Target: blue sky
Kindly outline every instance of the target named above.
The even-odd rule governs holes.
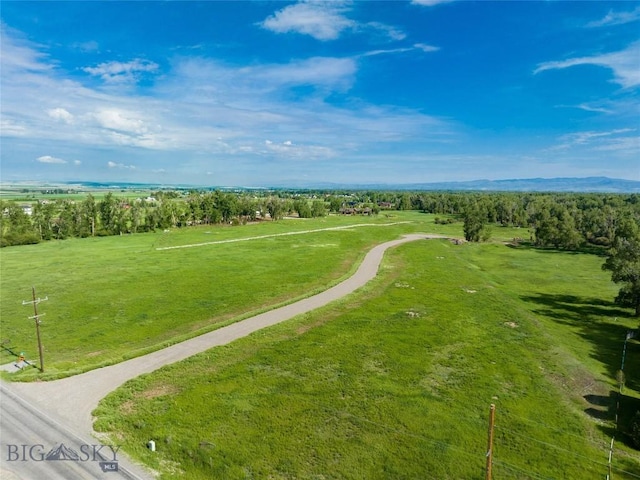
[[[1,181],[94,181],[208,185],[265,186],[327,182],[359,184],[602,176],[640,180],[640,2],[486,1],[397,0],[393,1],[270,2],[266,1],[1,2]]]

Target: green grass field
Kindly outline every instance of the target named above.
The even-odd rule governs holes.
[[[0,200],[9,200],[27,203],[33,203],[43,200],[68,200],[84,201],[90,193],[96,201],[103,199],[109,193],[111,193],[119,198],[127,198],[131,199],[149,196],[152,191],[148,189],[126,189],[106,188],[102,189],[94,188],[89,189],[85,188],[77,188],[66,185],[52,185],[48,186],[36,185],[8,185],[0,183]],[[62,193],[47,193],[54,189],[59,189],[68,190],[68,192]]]
[[[600,267],[604,259],[595,255],[509,247],[501,243],[455,246],[445,240],[408,243],[388,253],[379,276],[362,290],[330,306],[134,380],[107,397],[96,411],[98,430],[108,432],[112,440],[168,478],[283,479],[483,479],[484,473],[489,404],[497,405],[494,456],[494,479],[586,479],[606,477],[608,448],[613,431],[611,401],[618,387],[615,377],[627,328],[637,328],[637,321],[611,303],[617,289]],[[613,478],[640,478],[640,459],[618,436],[612,471]],[[638,405],[640,346],[632,341],[627,352],[625,403]],[[383,233],[360,230],[349,250],[359,252],[369,241],[380,241]],[[309,237],[313,245],[336,243],[336,232]],[[155,454],[144,448],[150,438],[158,442]],[[433,231],[433,225],[417,223],[416,231]],[[349,268],[343,266],[333,270],[337,277]]]
[[[340,302],[127,383],[104,400],[97,411],[96,429],[108,432],[113,441],[169,478],[421,478],[484,478],[489,404],[497,404],[494,478],[601,478],[605,476],[623,338],[628,328],[637,327],[637,321],[611,303],[617,290],[597,255],[505,246],[504,241],[529,235],[523,230],[494,228],[492,244],[456,246],[446,241],[415,242],[390,251],[376,280]],[[127,236],[67,240],[0,249],[0,323],[4,344],[37,359],[32,307],[21,304],[30,298],[32,285],[49,300],[40,304],[46,373],[31,368],[9,377],[15,381],[56,378],[136,356],[324,289],[349,275],[370,247],[405,233],[424,232],[462,236],[462,224],[436,225],[433,216],[412,212],[395,212],[372,217],[338,217],[261,223],[237,227],[201,227]],[[631,341],[627,355],[627,380],[620,418],[639,407],[640,346]],[[618,433],[612,478],[640,478],[639,454],[625,445]],[[367,223],[392,224],[296,234],[290,233]],[[147,441],[155,438],[159,450],[152,454],[144,448]],[[211,244],[181,249],[164,248],[202,243]],[[0,360],[16,360],[5,353]]]
[[[234,227],[210,226],[136,235],[51,241],[33,245],[4,248],[0,250],[0,324],[2,340],[16,352],[24,351],[29,359],[37,363],[37,345],[31,307],[22,305],[22,300],[31,300],[31,287],[35,285],[37,295],[49,300],[40,304],[45,363],[45,374],[29,369],[14,375],[14,379],[54,378],[121,361],[212,329],[259,311],[323,289],[348,275],[371,246],[410,232],[423,231],[459,234],[460,225],[435,226],[432,216],[411,212],[365,217],[330,217],[314,220],[287,220]],[[365,223],[387,224],[406,222],[394,225],[271,237],[242,242],[216,244],[184,249],[158,250],[167,247],[247,238]],[[0,361],[7,363],[16,359],[3,352]],[[514,236],[512,232],[505,230],[502,234]]]

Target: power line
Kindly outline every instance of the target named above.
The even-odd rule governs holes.
[[[640,478],[640,475],[617,468],[612,466],[612,470],[628,475],[635,478]]]
[[[544,477],[530,471],[515,466],[503,461],[499,460],[494,460],[494,464],[515,472],[525,473],[528,476],[537,480],[554,480],[553,477]],[[517,477],[520,478],[522,477]]]
[[[548,442],[542,441],[528,435],[518,433],[500,426],[496,426],[497,429],[508,432],[513,435],[524,438],[531,441],[550,447],[554,448],[577,457],[586,459],[595,464],[606,467],[608,463],[602,463],[592,459],[584,455],[576,453],[572,451]]]
[[[583,436],[571,433],[561,428],[550,426],[544,423],[527,418],[516,415],[512,413],[506,412],[502,413],[501,411],[501,416],[509,416],[521,420],[525,421],[537,426],[543,427],[556,432],[560,432],[564,435],[570,436],[574,437],[583,441],[586,439],[595,444],[596,442],[591,439],[587,439]],[[601,446],[606,447],[607,445],[607,441],[602,440],[603,445]]]

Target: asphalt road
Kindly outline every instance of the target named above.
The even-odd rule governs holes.
[[[98,440],[72,432],[59,421],[16,395],[9,386],[3,383],[0,387],[1,398],[0,413],[1,448],[0,455],[0,479],[5,480],[55,480],[120,479],[149,479],[154,478],[140,467],[132,465],[119,451],[119,447],[104,446]]]
[[[164,349],[111,366],[90,371],[76,376],[48,382],[14,383],[0,382],[0,476],[3,480],[16,478],[24,480],[56,479],[127,478],[154,478],[151,474],[131,462],[120,452],[114,452],[108,447],[101,447],[100,442],[91,436],[93,434],[91,413],[102,398],[128,380],[217,346],[223,345],[261,329],[316,309],[342,297],[363,286],[376,276],[384,252],[389,248],[411,241],[432,238],[447,238],[439,235],[412,234],[377,246],[368,252],[355,274],[339,284],[323,292],[299,301],[241,321]],[[50,451],[53,457],[62,456],[67,460],[45,460]],[[107,470],[114,468],[113,461],[117,461],[118,472]],[[67,449],[59,450],[61,442]]]

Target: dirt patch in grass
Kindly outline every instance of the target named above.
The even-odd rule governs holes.
[[[122,415],[129,415],[133,413],[135,404],[133,400],[128,400],[126,401],[120,405],[119,409]]]
[[[175,385],[163,384],[150,389],[144,391],[140,397],[146,399],[151,399],[167,395],[179,393],[179,389]]]
[[[296,329],[296,334],[301,335],[312,329],[320,326],[327,322],[330,318],[324,317],[318,321],[311,323],[302,325]]]

